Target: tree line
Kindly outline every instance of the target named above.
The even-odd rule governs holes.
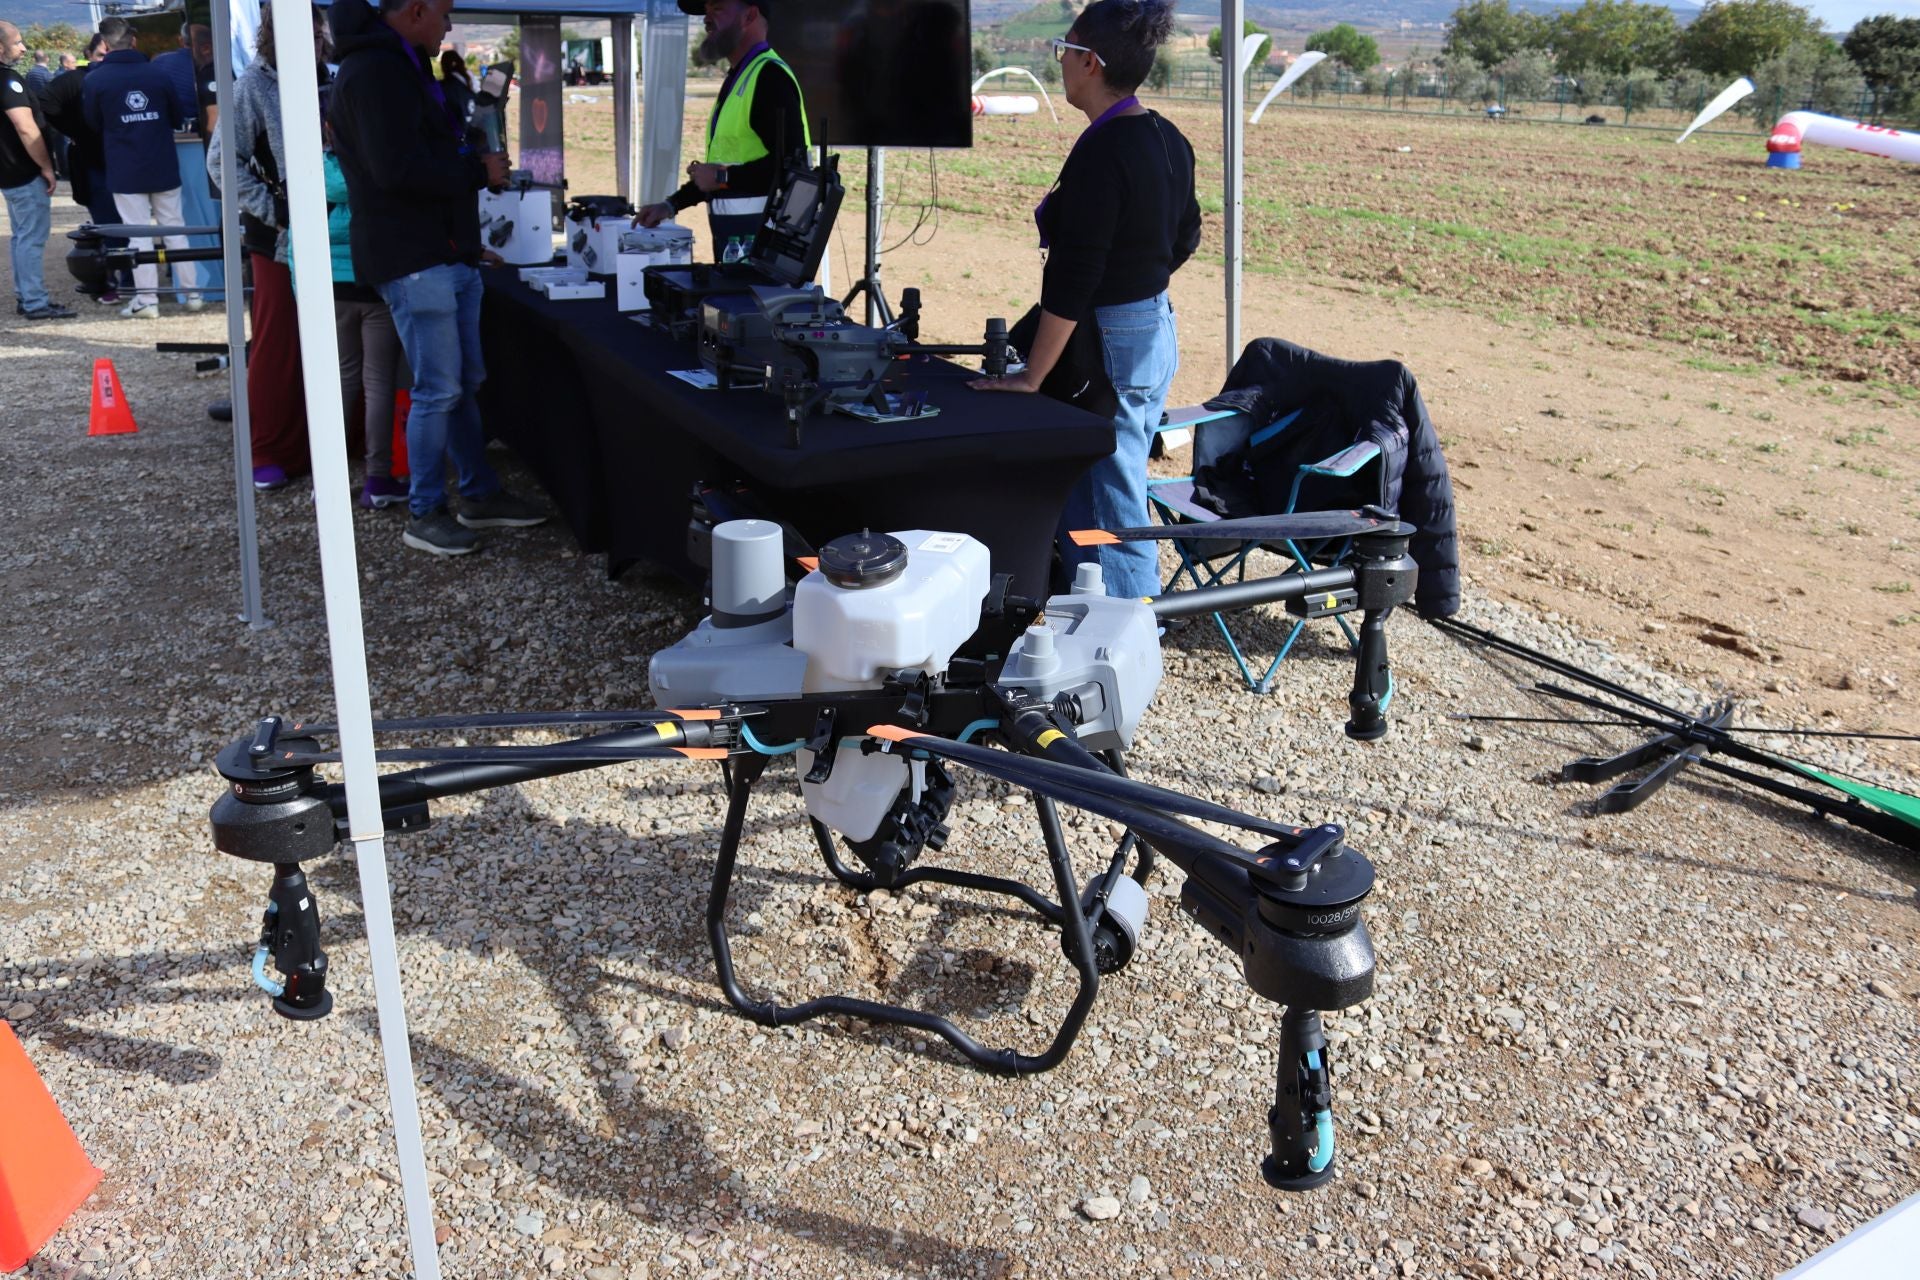
[[[1675,100],[1692,96],[1694,85],[1716,89],[1744,74],[1757,85],[1749,109],[1766,115],[1782,98],[1823,110],[1870,100],[1873,116],[1904,115],[1920,109],[1920,18],[1884,14],[1861,20],[1838,42],[1828,35],[1807,9],[1788,0],[1710,0],[1691,23],[1682,28],[1666,6],[1634,0],[1585,0],[1579,7],[1545,14],[1512,8],[1508,0],[1464,0],[1453,13],[1439,64],[1450,78],[1498,77],[1514,97],[1513,85],[1545,84],[1551,77],[1595,77],[1665,88]]]

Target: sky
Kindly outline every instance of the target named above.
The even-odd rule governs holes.
[[[1903,17],[1920,17],[1920,0],[1800,0],[1829,31],[1845,31],[1863,18],[1888,13]]]

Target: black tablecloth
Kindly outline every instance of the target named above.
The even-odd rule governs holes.
[[[504,439],[540,477],[585,551],[607,553],[611,572],[641,558],[697,582],[701,576],[685,552],[690,495],[695,484],[746,483],[770,514],[788,521],[815,545],[859,528],[952,530],[971,534],[990,548],[995,572],[1012,572],[1020,594],[1044,594],[1053,536],[1068,491],[1087,465],[1113,449],[1113,427],[1105,420],[1042,397],[970,392],[963,383],[971,373],[951,363],[922,357],[912,360],[904,385],[927,393],[941,414],[923,422],[875,425],[835,413],[808,418],[794,449],[779,399],[760,390],[700,391],[665,372],[699,366],[692,340],[676,341],[617,312],[612,299],[548,302],[505,269],[487,270],[481,333],[488,375],[479,400],[488,434]]]

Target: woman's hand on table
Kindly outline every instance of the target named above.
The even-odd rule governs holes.
[[[972,380],[967,384],[973,390],[1024,393],[1032,394],[1039,390],[1039,379],[1033,376],[1030,370],[1001,377],[984,377]]]

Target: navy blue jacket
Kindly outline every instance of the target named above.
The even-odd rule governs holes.
[[[1415,600],[1416,612],[1425,619],[1453,616],[1460,604],[1459,556],[1453,492],[1438,434],[1410,370],[1397,361],[1352,362],[1324,355],[1279,339],[1265,338],[1250,342],[1233,367],[1221,392],[1206,403],[1206,408],[1234,410],[1264,425],[1290,411],[1322,401],[1335,411],[1324,416],[1323,438],[1300,438],[1293,455],[1284,459],[1285,479],[1290,482],[1297,463],[1318,460],[1352,443],[1372,442],[1382,449],[1384,505],[1416,529],[1409,550],[1420,571]],[[1229,515],[1259,514],[1251,511],[1227,511]]]
[[[101,139],[109,189],[117,193],[154,193],[182,186],[173,139],[175,121],[193,118],[196,105],[182,97],[179,87],[163,68],[156,68],[137,49],[113,50],[91,69],[84,82],[84,116]]]

